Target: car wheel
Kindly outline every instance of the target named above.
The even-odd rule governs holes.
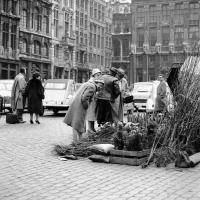
[[[55,115],[57,115],[58,114],[58,110],[57,109],[53,109],[54,116]]]

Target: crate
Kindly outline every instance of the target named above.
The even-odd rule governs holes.
[[[111,150],[110,153],[110,163],[115,164],[130,165],[134,166],[138,166],[142,164],[147,161],[148,157],[150,153],[150,149],[145,149],[147,150],[139,151],[133,151],[115,150]]]
[[[118,164],[127,165],[138,166],[142,164],[147,161],[148,157],[138,158],[132,158],[120,157],[110,156],[110,163],[113,164]]]
[[[139,158],[144,157],[149,155],[151,150],[149,149],[145,149],[147,150],[139,151],[132,151],[116,150],[111,150],[110,153],[111,156],[124,157],[134,157]]]

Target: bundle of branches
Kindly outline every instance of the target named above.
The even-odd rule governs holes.
[[[162,166],[164,161],[164,165],[175,160],[177,156],[171,156],[177,154],[177,152],[183,151],[191,147],[193,142],[200,137],[200,100],[200,89],[199,91],[200,83],[200,58],[196,57],[189,57],[184,63],[179,72],[178,81],[176,82],[174,95],[174,110],[172,113],[164,114],[161,120],[157,130],[154,138],[154,142],[152,147],[150,156],[146,164],[148,165],[153,156],[156,154],[157,160],[157,166]],[[162,124],[165,126],[159,126]]]
[[[91,145],[103,143],[112,143],[112,135],[113,135],[115,131],[115,127],[110,123],[107,123],[100,127],[100,129],[96,131],[98,132],[92,134],[88,134],[86,138],[85,136],[80,142],[75,145],[66,145],[68,146],[60,145],[55,145],[53,151],[53,153],[60,156],[69,155],[73,155],[79,157],[87,157],[91,155],[92,153],[90,149],[88,147],[92,146]]]

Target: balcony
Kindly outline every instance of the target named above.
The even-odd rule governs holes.
[[[180,46],[175,46],[174,50],[175,48],[175,51],[180,51],[178,52],[182,51],[181,52],[184,50],[183,45],[178,45]]]
[[[143,47],[136,47],[136,52],[139,53],[143,53],[144,51]]]
[[[162,46],[161,48],[161,52],[169,52],[169,46]]]
[[[123,57],[118,56],[114,56],[112,59],[113,62],[130,62],[130,57],[128,56],[121,56]]]
[[[8,59],[12,59],[17,60],[19,59],[19,50],[12,50],[11,48],[7,49],[5,49],[2,47],[0,47],[0,58]]]
[[[150,46],[149,51],[149,53],[157,53],[157,48],[154,46]]]
[[[75,39],[68,36],[64,36],[63,38],[62,36],[62,41],[64,45],[71,46],[75,46]]]

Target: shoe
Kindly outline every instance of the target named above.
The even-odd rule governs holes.
[[[19,120],[18,123],[25,123],[27,121]]]
[[[34,121],[38,124],[40,124],[40,122],[38,120]]]
[[[33,124],[34,124],[33,120],[30,120],[30,123]]]

